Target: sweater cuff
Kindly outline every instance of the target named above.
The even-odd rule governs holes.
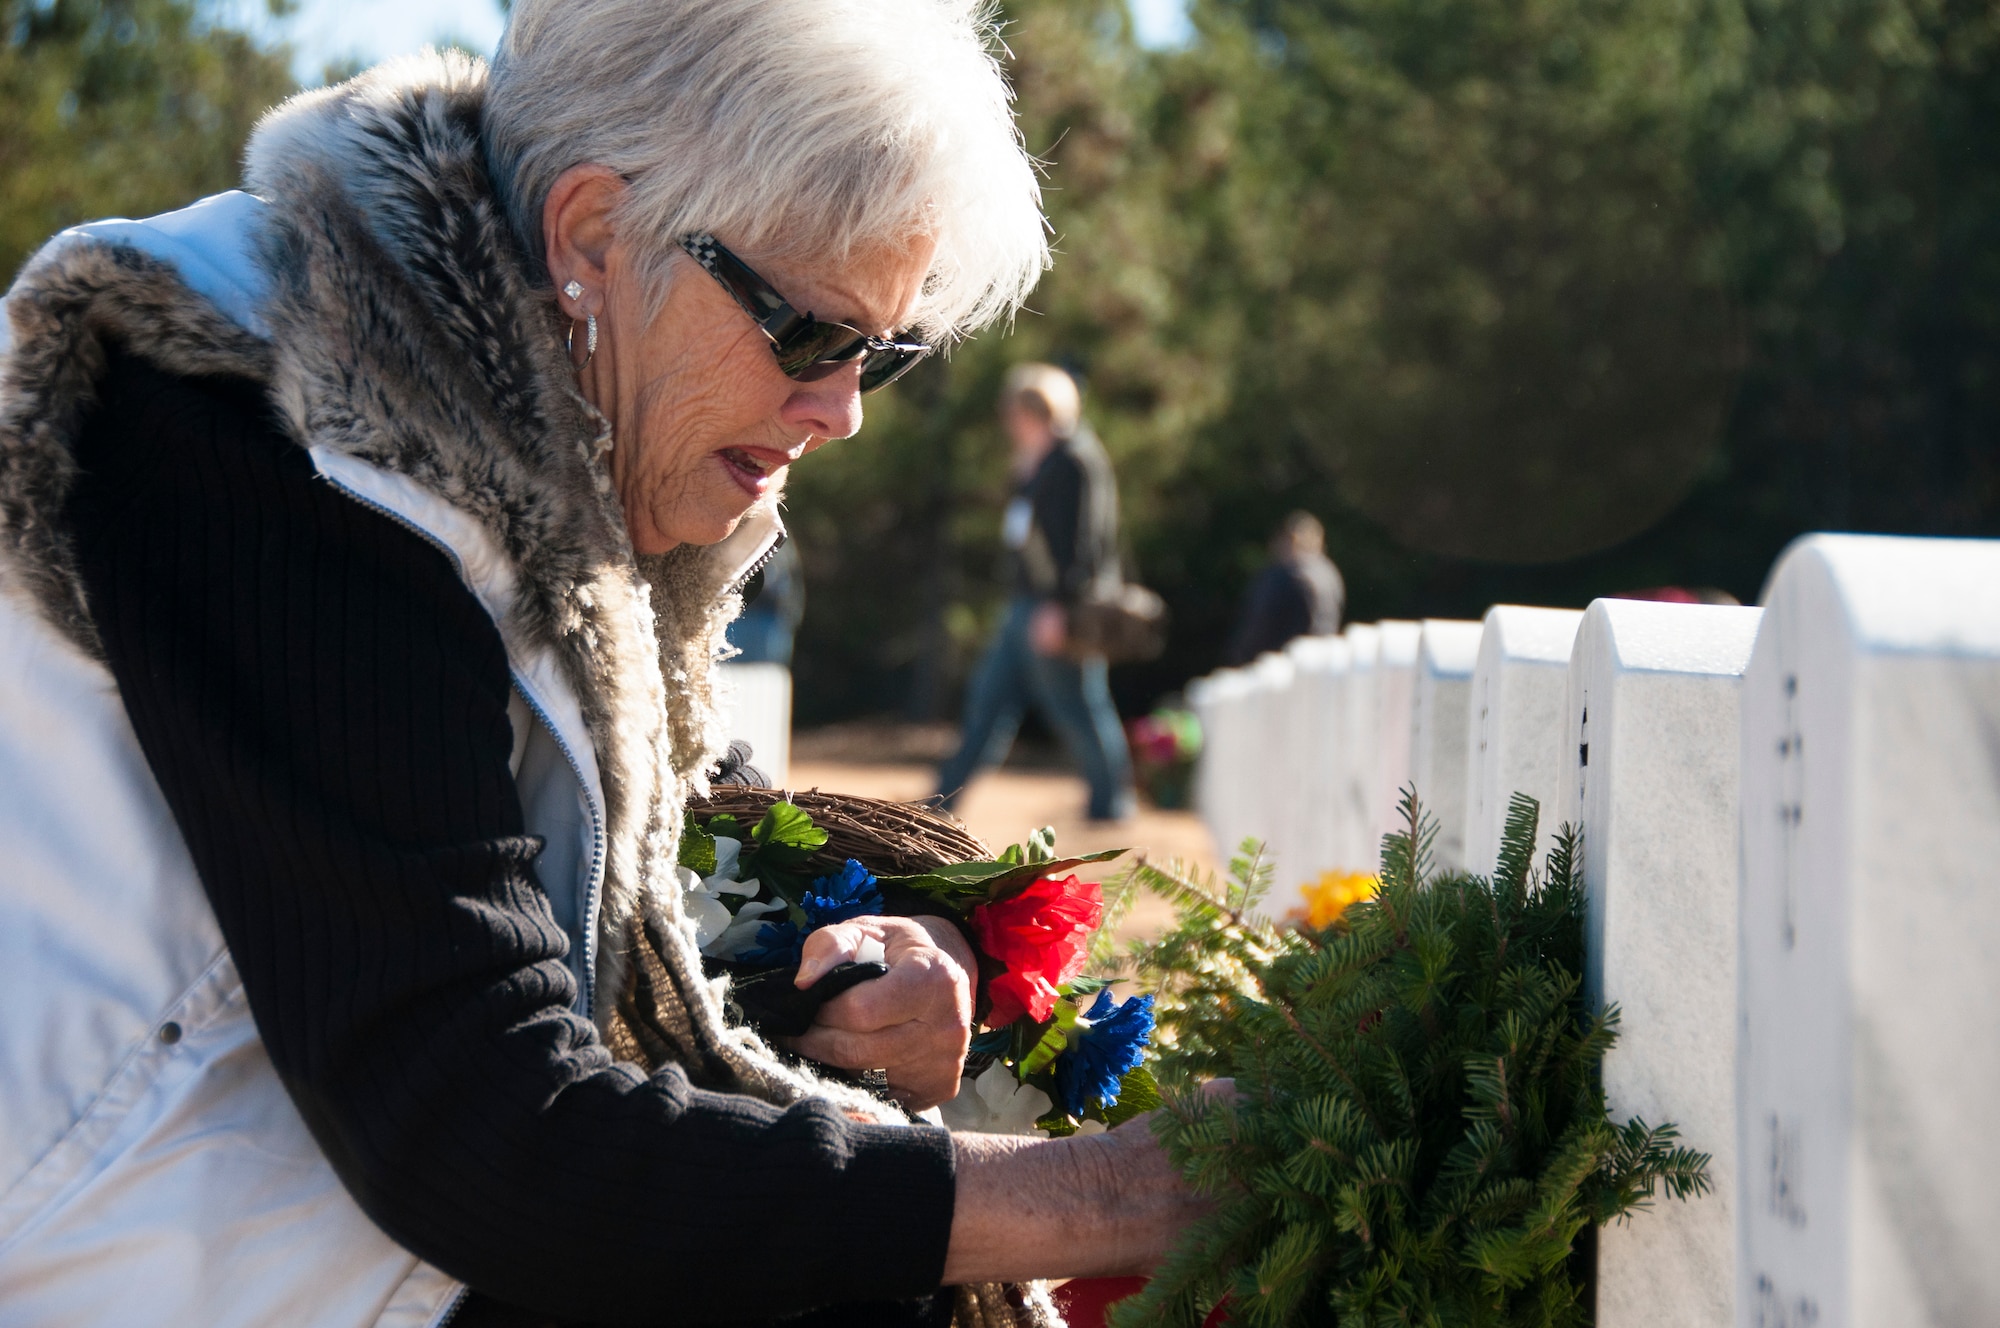
[[[844,1230],[836,1245],[846,1247],[855,1257],[880,1264],[890,1275],[869,1295],[896,1300],[914,1299],[936,1292],[942,1284],[955,1204],[955,1153],[949,1132],[939,1127],[849,1123],[847,1129],[848,1155],[844,1172],[852,1179],[853,1201],[835,1204],[826,1219]]]

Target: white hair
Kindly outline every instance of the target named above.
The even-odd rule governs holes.
[[[612,220],[634,246],[656,298],[663,296],[680,236],[710,231],[750,253],[796,263],[843,264],[859,254],[926,236],[938,246],[911,329],[936,341],[962,335],[1018,308],[1050,261],[1038,177],[1013,117],[991,0],[516,0],[494,63],[484,130],[490,167],[516,230],[538,263],[544,254],[541,211],[558,175],[575,164],[600,163],[624,176],[630,189]]]

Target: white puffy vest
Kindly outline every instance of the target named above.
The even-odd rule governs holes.
[[[178,829],[139,747],[111,674],[60,636],[18,592],[0,592],[0,1325],[227,1328],[424,1328],[449,1318],[464,1288],[382,1234],[349,1197],[297,1114],[258,1038],[240,981]],[[578,704],[547,650],[522,654],[510,640],[515,773],[529,830],[546,840],[537,873],[568,936],[586,1014],[605,844],[602,787]],[[189,286],[254,333],[262,284],[246,241],[263,203],[233,192],[147,222],[105,222],[67,232],[52,243],[125,243],[173,263]],[[318,472],[354,498],[409,526],[445,551],[494,620],[503,622],[515,590],[515,569],[474,520],[401,476],[315,449]]]

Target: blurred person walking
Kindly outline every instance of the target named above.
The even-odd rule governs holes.
[[[974,773],[1005,760],[1027,707],[1032,702],[1065,744],[1090,787],[1088,814],[1092,820],[1120,820],[1133,810],[1129,752],[1108,688],[1105,657],[1073,649],[1068,615],[1090,590],[1119,582],[1117,492],[1109,458],[1081,415],[1079,392],[1072,376],[1049,364],[1016,365],[1005,380],[998,408],[1013,449],[1014,493],[1002,519],[1010,596],[1000,626],[969,683],[960,748],[939,770],[939,790],[946,808],[955,804]]]
[[[1301,510],[1286,516],[1270,540],[1270,559],[1250,585],[1242,613],[1224,658],[1229,665],[1246,664],[1264,653],[1283,649],[1288,642],[1301,635],[1331,635],[1340,632],[1345,596],[1344,582],[1338,569],[1324,551],[1324,528],[1317,518]]]

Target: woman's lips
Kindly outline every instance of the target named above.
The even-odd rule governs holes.
[[[776,482],[778,474],[792,459],[788,454],[756,448],[726,448],[714,453],[733,480],[754,499],[763,497]]]

